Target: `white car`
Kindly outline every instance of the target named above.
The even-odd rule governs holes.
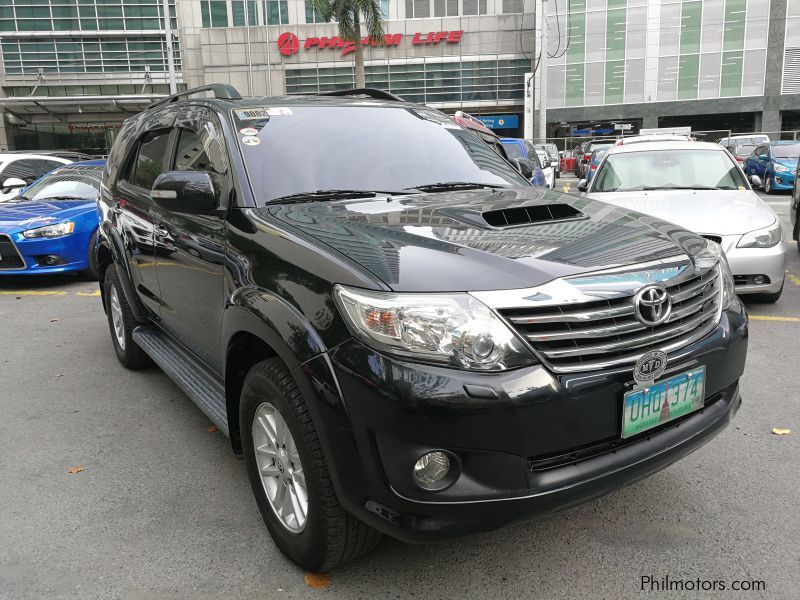
[[[536,149],[536,153],[539,160],[546,183],[547,188],[551,189],[554,187],[555,177],[555,172],[549,157],[544,150]]]
[[[17,196],[20,190],[51,170],[63,164],[68,164],[74,161],[58,157],[47,155],[15,153],[0,153],[0,202],[4,202]]]
[[[590,184],[582,180],[578,189],[586,192],[590,198],[641,212],[678,225],[719,243],[723,248],[734,275],[737,294],[755,294],[754,299],[767,302],[776,302],[783,291],[787,245],[783,238],[780,222],[772,208],[760,199],[731,155],[718,144],[687,141],[659,141],[617,145],[610,149],[600,164]]]

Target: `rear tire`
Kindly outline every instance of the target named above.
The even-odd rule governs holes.
[[[284,554],[302,567],[312,572],[323,572],[345,563],[373,549],[380,542],[381,534],[343,510],[338,501],[316,429],[304,399],[290,372],[279,358],[271,358],[253,366],[244,380],[241,396],[239,416],[244,461],[259,510],[275,543]],[[259,461],[273,462],[283,475],[288,459],[294,475],[299,468],[302,472],[307,503],[305,518],[299,531],[297,525],[303,519],[280,517],[278,509],[272,509],[277,502],[277,491],[271,501],[267,494],[268,485],[262,473],[269,477],[277,476],[272,466],[259,466],[253,424],[258,435],[263,424],[258,419],[265,405],[279,414],[288,429],[289,436],[282,448],[295,448],[292,452],[281,452],[280,441],[276,445],[269,441],[270,437],[259,439]],[[281,438],[275,426],[275,439]]]
[[[106,310],[113,345],[120,363],[127,368],[133,370],[138,370],[150,365],[152,361],[134,341],[132,337],[133,331],[138,324],[124,294],[116,264],[111,264],[106,270],[103,283],[107,305]]]

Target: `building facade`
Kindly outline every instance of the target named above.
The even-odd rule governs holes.
[[[613,123],[626,122],[638,127],[692,126],[695,130],[731,129],[735,131],[777,131],[800,128],[800,0],[549,0],[547,10],[547,119],[549,136],[610,129]]]
[[[0,6],[0,106],[3,110],[0,149],[74,148],[104,155],[123,119],[173,90],[213,83],[232,83],[243,95],[270,96],[317,93],[353,86],[353,50],[337,38],[335,23],[323,23],[307,0],[144,0],[3,0]],[[387,35],[380,45],[364,39],[367,85],[387,89],[409,99],[452,111],[461,110],[495,117],[491,121],[501,134],[521,134],[525,73],[531,71],[534,40],[533,0],[381,0],[387,19]],[[170,6],[170,23],[164,23],[164,5]]]
[[[35,149],[64,148],[79,149],[98,154],[105,154],[122,119],[182,85],[180,41],[173,35],[172,52],[168,52],[167,31],[177,29],[174,0],[6,0],[2,0],[0,7],[0,103],[4,115],[0,126],[0,149]],[[169,6],[171,22],[165,23],[164,6]],[[174,76],[170,78],[170,53],[172,58]]]

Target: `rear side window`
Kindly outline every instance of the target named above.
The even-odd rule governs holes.
[[[155,180],[164,170],[164,160],[169,146],[169,130],[160,130],[146,133],[142,138],[139,145],[136,157],[132,165],[132,172],[128,182],[138,187],[145,189],[152,189]]]
[[[49,171],[63,165],[60,162],[42,159],[19,159],[8,164],[2,173],[2,179],[17,178],[24,180],[28,185]]]

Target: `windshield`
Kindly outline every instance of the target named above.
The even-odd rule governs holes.
[[[42,177],[24,190],[18,198],[23,201],[30,200],[42,201],[49,199],[72,199],[94,201],[98,198],[103,166],[87,167],[60,168]]]
[[[800,144],[781,144],[772,146],[772,153],[774,158],[783,159],[797,159],[800,154]]]
[[[506,186],[525,186],[529,185],[513,166],[476,135],[457,125],[445,115],[432,110],[418,107],[397,108],[366,101],[361,105],[334,106],[255,107],[233,111],[248,173],[259,203],[293,194],[323,190],[398,190],[436,183],[461,182]]]
[[[520,158],[524,157],[522,145],[515,142],[501,142],[507,154],[511,158]]]
[[[658,150],[622,153],[608,156],[593,181],[592,192],[618,192],[663,189],[746,189],[747,185],[739,169],[728,153],[722,150],[679,149],[681,150]]]

